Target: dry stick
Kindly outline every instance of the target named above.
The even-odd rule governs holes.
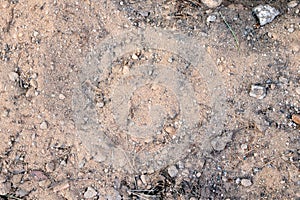
[[[236,46],[239,52],[239,46],[240,48],[239,44],[239,41],[235,33],[231,27],[225,19],[225,17],[221,14],[223,13],[219,12],[220,15],[226,25],[232,34],[235,40],[236,44]]]

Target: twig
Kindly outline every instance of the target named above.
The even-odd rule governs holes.
[[[232,34],[235,40],[236,44],[236,47],[239,51],[240,44],[239,46],[239,41],[235,33],[231,27],[228,23],[225,18],[222,14],[223,13],[219,12],[220,15],[226,25]]]

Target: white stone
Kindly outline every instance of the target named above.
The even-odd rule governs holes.
[[[60,100],[64,100],[65,98],[66,97],[62,94],[59,94],[59,98]]]
[[[246,144],[242,144],[241,147],[242,150],[246,150],[248,147],[248,145]]]
[[[208,22],[206,23],[215,22],[217,18],[216,15],[211,15],[207,17],[206,22]]]
[[[172,165],[174,166],[170,166],[168,169],[168,173],[172,178],[176,176],[178,174],[178,170],[177,170],[176,166]]]
[[[252,85],[251,84],[251,89],[249,94],[250,96],[258,99],[261,99],[265,98],[266,94],[266,88],[262,86]]]
[[[46,121],[43,121],[40,125],[40,129],[44,130],[48,128],[48,125]]]
[[[263,26],[267,24],[268,23],[272,22],[275,18],[277,16],[281,13],[276,9],[268,5],[259,5],[253,9],[253,13],[256,15],[259,20],[260,25]]]
[[[241,185],[245,186],[243,187],[248,187],[252,185],[252,184],[251,180],[247,179],[242,179],[241,181]]]
[[[94,188],[90,187],[89,186],[84,194],[84,198],[87,199],[95,197],[97,194],[96,190]]]
[[[133,60],[138,60],[138,56],[135,54],[133,54],[132,57]]]

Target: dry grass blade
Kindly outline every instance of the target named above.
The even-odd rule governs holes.
[[[236,43],[236,48],[239,50],[240,47],[238,38],[237,38],[236,34],[228,23],[225,18],[222,14],[223,13],[219,12],[220,15],[226,25],[230,31],[233,36]]]

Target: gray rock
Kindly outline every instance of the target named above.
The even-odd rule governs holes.
[[[263,26],[268,23],[272,22],[275,18],[277,16],[281,13],[276,9],[268,5],[259,5],[253,9],[253,12],[257,17],[261,26]]]
[[[168,173],[172,178],[176,176],[178,173],[178,172],[177,168],[173,165],[174,166],[170,166],[168,169]]]
[[[249,95],[252,97],[259,99],[263,99],[266,95],[266,88],[262,86],[255,85],[251,85],[251,89]]]
[[[243,187],[248,187],[252,185],[252,184],[251,180],[247,179],[242,179],[241,181],[241,185],[245,186]]]
[[[97,194],[96,190],[94,188],[90,187],[89,186],[84,194],[84,198],[87,199],[95,197]]]
[[[222,1],[223,0],[202,0],[200,1],[208,7],[211,8],[215,8],[221,5]]]

